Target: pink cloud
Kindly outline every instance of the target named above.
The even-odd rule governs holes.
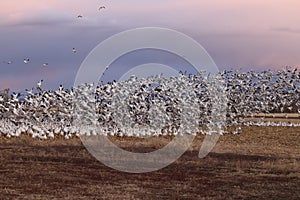
[[[2,34],[3,41],[7,41],[8,37],[12,42],[17,38],[35,41],[35,35],[44,35],[43,40],[50,40],[48,35],[56,34],[59,41],[52,41],[59,46],[63,43],[72,47],[74,42],[72,38],[100,41],[99,36],[106,37],[104,27],[109,27],[108,30],[125,30],[133,27],[156,26],[171,28],[184,32],[194,38],[214,54],[219,66],[238,65],[275,66],[289,65],[300,66],[300,59],[297,54],[300,50],[300,14],[299,10],[300,0],[268,0],[264,1],[252,0],[189,0],[185,1],[179,0],[155,0],[151,1],[129,0],[100,1],[94,0],[85,1],[81,0],[28,0],[24,1],[16,0],[3,1],[0,6],[0,25],[13,25],[17,26],[26,25],[31,27],[25,29],[27,33],[13,28],[5,29],[6,37]],[[0,86],[15,83],[6,79],[0,81]],[[100,12],[98,10],[99,5],[105,5],[106,9]],[[75,17],[79,14],[84,16],[80,21]],[[21,52],[15,43],[16,49],[26,56],[28,52]],[[54,32],[53,25],[59,26]],[[40,27],[40,25],[50,26],[48,28]],[[44,48],[45,52],[53,52]],[[70,37],[60,37],[60,34]],[[91,37],[86,38],[90,33]],[[92,28],[97,28],[96,32]],[[45,34],[40,34],[43,30]],[[77,40],[76,45],[80,45]],[[38,47],[42,49],[43,45]],[[16,56],[12,54],[7,56]]]
[[[105,3],[107,8],[100,16],[97,7],[104,4],[101,2],[93,1],[71,0],[29,0],[25,1],[13,0],[2,2],[0,7],[1,23],[17,23],[30,14],[34,13],[43,17],[42,11],[50,10],[74,17],[81,14],[88,18],[103,17],[115,22],[120,21],[121,23],[142,24],[150,24],[178,26],[183,26],[186,28],[203,29],[207,29],[211,31],[224,31],[251,30],[256,31],[262,29],[267,29],[271,26],[287,26],[296,29],[300,28],[298,23],[300,16],[298,9],[300,6],[300,1],[296,0],[275,0],[257,1],[246,0],[242,1],[236,0],[213,0],[209,1],[195,0],[181,1],[183,0],[143,1],[132,0],[124,1],[109,1]]]

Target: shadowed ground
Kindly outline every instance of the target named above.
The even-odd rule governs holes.
[[[0,136],[0,199],[51,199],[55,198],[64,199],[300,199],[300,128],[286,127],[243,127],[243,133],[239,135],[226,135],[222,136],[212,152],[204,159],[198,159],[198,152],[204,136],[198,136],[190,149],[179,160],[167,167],[158,171],[144,174],[130,174],[116,171],[107,167],[96,160],[90,155],[81,143],[80,139],[76,138],[70,140],[56,139],[43,141],[24,136],[17,138],[7,139]],[[171,138],[165,137],[147,139],[125,138],[110,138],[114,143],[127,150],[137,152],[149,152],[161,147],[167,143]]]

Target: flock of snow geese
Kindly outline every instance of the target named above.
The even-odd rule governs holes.
[[[2,62],[5,64],[10,65],[14,63],[14,61],[12,60],[6,60]],[[24,64],[29,64],[30,60],[29,58],[24,58],[23,60]],[[106,7],[106,6],[103,5],[99,7],[98,10],[101,11],[107,8]],[[46,62],[42,64],[43,67],[47,67],[50,65],[48,64],[50,63]],[[75,53],[77,52],[77,49],[76,48],[72,48],[72,52]],[[83,14],[82,16],[81,14],[76,17],[78,18],[83,18]]]
[[[3,63],[9,65],[13,64],[14,61],[12,60],[5,60],[7,61],[3,61]],[[24,58],[23,61],[24,64],[26,65],[30,63],[30,59],[28,58]],[[46,62],[42,64],[43,67],[47,67],[50,65],[48,64],[50,63]],[[75,53],[73,54],[77,53],[77,49],[76,48],[72,48],[72,53]]]
[[[125,81],[114,81],[106,83],[101,82],[81,85],[66,90],[62,85],[55,91],[42,90],[42,80],[33,88],[24,92],[8,94],[8,89],[0,94],[0,135],[8,137],[15,137],[25,133],[35,138],[45,139],[60,136],[68,139],[75,136],[101,134],[110,135],[144,137],[164,135],[199,134],[224,134],[228,133],[241,134],[243,126],[300,126],[297,120],[291,121],[288,113],[292,113],[296,118],[300,119],[300,72],[296,69],[286,69],[288,70],[256,72],[252,71],[244,72],[230,70],[220,72],[216,75],[208,75],[205,71],[192,75],[181,74],[176,77],[165,78],[160,75],[140,79],[134,76]],[[285,121],[280,120],[276,121],[276,116],[270,121],[261,114],[273,115],[273,113],[281,113],[286,117]],[[229,132],[225,131],[227,126],[234,126],[234,130]]]
[[[103,6],[101,6],[97,9],[100,11],[104,9],[106,9],[106,7],[102,5]],[[76,17],[78,18],[83,18],[83,14],[82,16],[81,14]]]
[[[75,136],[86,135],[110,135],[144,137],[161,135],[204,134],[222,134],[229,133],[238,134],[242,132],[242,126],[300,126],[299,120],[289,120],[289,113],[293,113],[293,118],[300,119],[300,70],[287,68],[285,70],[275,71],[268,70],[261,72],[248,71],[244,72],[230,70],[220,72],[216,75],[210,75],[203,71],[196,74],[181,74],[176,77],[164,78],[160,75],[139,79],[133,75],[129,80],[118,82],[114,81],[106,83],[87,83],[66,90],[62,85],[55,91],[49,91],[42,89],[43,80],[39,81],[35,88],[21,92],[9,94],[9,89],[0,92],[0,134],[8,138],[28,134],[34,138],[45,139],[60,136],[68,139]],[[286,120],[277,120],[276,113],[281,113]],[[30,63],[30,58],[24,58],[22,62],[26,65]],[[234,130],[230,132],[226,131],[228,126],[234,126]],[[13,60],[2,61],[8,65],[13,64]],[[98,7],[99,12],[107,8],[103,5]],[[265,118],[266,114],[273,117],[272,121]],[[72,47],[72,53],[77,53],[77,49]],[[48,67],[49,63],[45,62],[41,66]],[[80,14],[76,18],[83,18],[84,16]]]

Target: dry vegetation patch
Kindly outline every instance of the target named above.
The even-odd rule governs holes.
[[[68,140],[60,138],[45,141],[33,139],[26,135],[16,138],[7,139],[0,137],[0,199],[51,199],[55,198],[62,199],[263,199],[300,199],[300,128],[290,127],[242,127],[243,133],[239,135],[227,135],[221,136],[217,144],[209,155],[203,159],[198,159],[198,151],[205,136],[201,135],[197,136],[189,150],[179,159],[169,166],[158,171],[144,174],[129,174],[111,169],[100,163],[89,154],[78,137]],[[161,137],[142,139],[132,138],[110,137],[113,142],[123,148],[136,152],[147,152],[160,148],[168,143],[173,137]]]

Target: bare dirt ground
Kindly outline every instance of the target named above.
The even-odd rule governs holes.
[[[243,127],[243,133],[239,135],[226,135],[222,136],[210,154],[203,159],[198,159],[198,152],[204,136],[197,136],[191,148],[177,161],[165,168],[158,171],[144,174],[132,174],[121,172],[108,168],[90,155],[82,144],[79,138],[64,140],[60,138],[43,141],[24,136],[17,138],[7,139],[0,136],[0,199],[284,199],[300,199],[300,128],[286,127]],[[167,143],[171,138],[159,138],[147,139],[123,138],[112,138],[113,142],[131,151],[155,150]]]

